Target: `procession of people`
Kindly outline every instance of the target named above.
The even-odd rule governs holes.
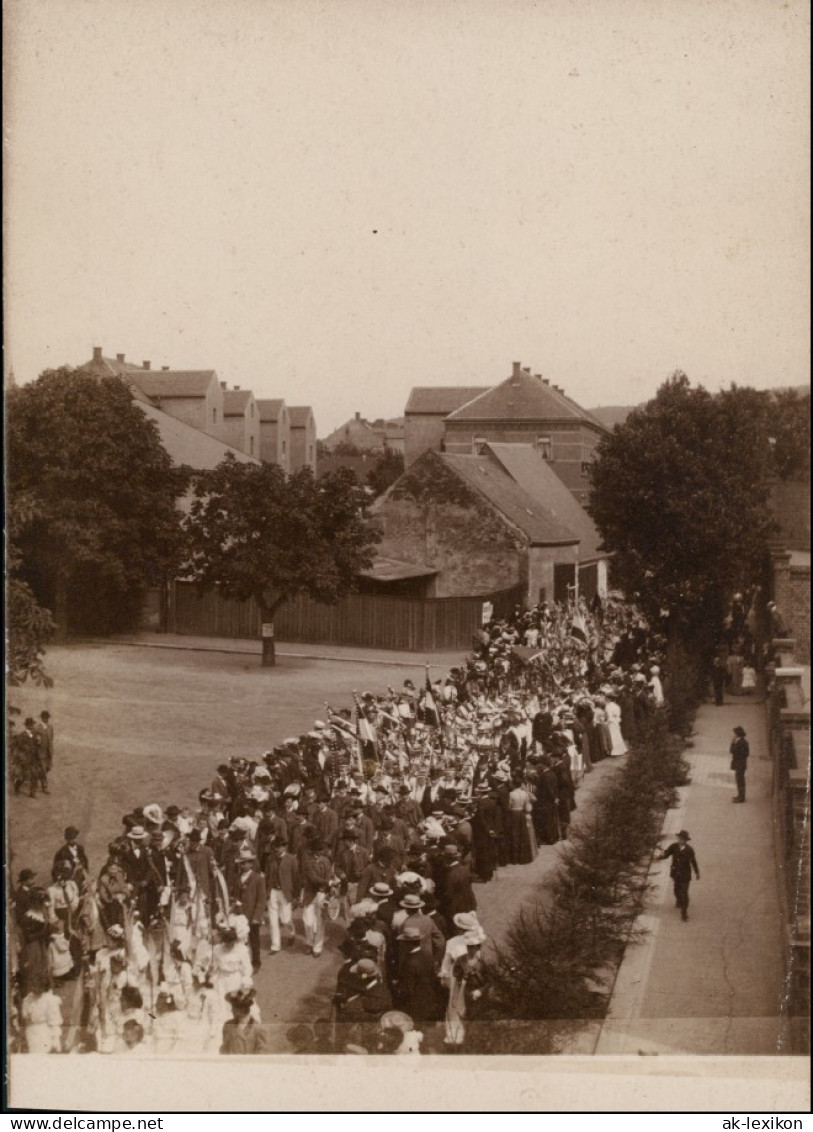
[[[465,1048],[467,1027],[489,999],[476,887],[491,882],[505,866],[530,864],[541,848],[567,838],[581,780],[598,761],[624,755],[663,700],[664,638],[635,607],[612,595],[602,600],[540,605],[483,626],[471,655],[442,679],[405,680],[401,688],[353,694],[351,706],[331,707],[302,735],[286,739],[254,759],[233,755],[218,765],[191,808],[149,796],[127,813],[103,863],[89,863],[76,826],[67,827],[48,879],[23,868],[14,884],[13,1031],[16,1048],[33,1052],[260,1053],[269,1049],[256,984],[257,971],[282,951],[323,955],[330,921],[342,927],[340,967],[329,1017],[293,1027],[288,1042],[296,1050],[419,1053],[429,1030],[448,1051]]]

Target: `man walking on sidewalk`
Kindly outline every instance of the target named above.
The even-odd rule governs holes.
[[[733,728],[734,738],[730,746],[731,762],[731,768],[735,773],[735,778],[738,794],[732,801],[736,803],[745,803],[745,776],[750,750],[745,731],[740,725]]]
[[[686,830],[680,830],[677,835],[677,840],[664,851],[659,859],[664,860],[671,857],[670,875],[672,879],[676,904],[681,912],[681,920],[688,921],[689,889],[693,869],[698,881],[700,878],[699,869],[693,848],[689,846],[690,836]]]

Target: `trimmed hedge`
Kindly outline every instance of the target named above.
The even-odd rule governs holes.
[[[562,1035],[588,1020],[603,1018],[609,1002],[609,983],[628,943],[638,942],[644,933],[635,923],[650,887],[647,876],[666,810],[677,802],[677,787],[688,782],[683,740],[669,731],[672,714],[667,706],[654,713],[635,748],[625,758],[597,803],[590,818],[573,830],[555,878],[553,890],[520,910],[509,929],[505,944],[487,964],[489,992],[485,1004],[468,1032],[467,1051],[486,1053],[556,1053]]]

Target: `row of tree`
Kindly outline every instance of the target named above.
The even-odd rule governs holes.
[[[307,468],[287,477],[276,465],[240,463],[230,458],[208,473],[173,466],[154,423],[141,412],[125,382],[62,368],[7,393],[8,666],[11,682],[47,681],[42,655],[53,632],[105,634],[132,628],[138,621],[145,591],[165,577],[182,574],[237,600],[254,599],[267,626],[283,603],[303,591],[319,602],[334,603],[354,587],[357,574],[371,564],[379,533],[368,512],[369,495],[344,468],[315,479]],[[809,394],[770,394],[734,387],[714,395],[677,373],[662,386],[656,397],[601,441],[593,468],[591,511],[612,558],[617,583],[656,613],[665,608],[686,640],[718,622],[724,596],[759,575],[772,529],[767,497],[771,475],[809,474]],[[273,632],[264,634],[264,664],[274,662]],[[177,503],[187,496],[186,517]]]

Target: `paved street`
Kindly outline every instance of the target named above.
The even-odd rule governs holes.
[[[702,878],[691,882],[690,921],[682,923],[672,895],[668,862],[653,864],[652,878],[656,885],[644,923],[651,933],[647,943],[628,949],[617,979],[609,1013],[594,1049],[597,1054],[709,1054],[774,1055],[784,1051],[780,1006],[783,972],[783,952],[772,829],[771,780],[764,706],[727,696],[723,708],[706,703],[697,714],[690,785],[682,789],[680,808],[667,812],[663,845],[667,847],[678,829],[690,831]],[[735,791],[729,753],[732,727],[739,724],[747,730],[750,747],[746,805],[731,804]]]

